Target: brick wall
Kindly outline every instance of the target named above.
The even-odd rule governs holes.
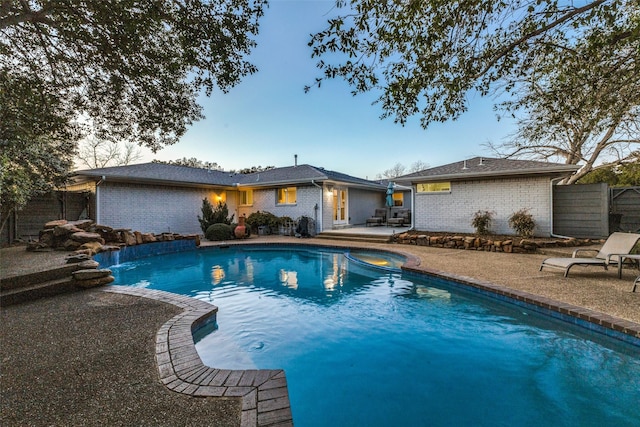
[[[208,198],[215,207],[218,202],[217,196],[222,194],[226,200],[230,215],[235,212],[235,198],[219,190],[200,189],[177,187],[114,183],[105,181],[100,185],[97,199],[99,213],[98,222],[116,228],[128,228],[136,231],[158,233],[171,231],[176,233],[189,234],[195,233],[202,234],[197,217],[202,214],[201,210],[203,198]]]
[[[301,216],[306,216],[316,220],[317,226],[319,232],[321,226],[320,222],[320,218],[322,191],[319,187],[312,186],[297,186],[296,195],[296,203],[289,205],[276,205],[277,190],[272,188],[270,189],[253,189],[253,206],[240,206],[238,210],[240,215],[244,214],[248,217],[252,212],[261,211],[267,211],[279,217],[286,216],[290,217],[294,220]],[[315,209],[316,203],[318,206],[317,212]]]
[[[426,231],[442,231],[474,233],[475,229],[471,226],[471,221],[475,212],[479,210],[487,210],[495,213],[492,232],[499,234],[511,234],[515,233],[508,225],[508,217],[517,210],[528,207],[537,224],[535,232],[536,236],[548,236],[550,232],[550,182],[548,178],[542,177],[522,178],[451,182],[451,193],[436,194],[416,193],[415,198],[415,229]]]

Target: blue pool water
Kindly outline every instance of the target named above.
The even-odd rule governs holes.
[[[316,248],[230,248],[157,256],[112,267],[117,284],[160,289],[208,301],[218,306],[217,330],[203,337],[197,336],[197,349],[206,365],[221,368],[283,368],[286,372],[295,426],[541,426],[640,426],[640,349],[543,316],[524,308],[476,295],[443,280],[402,274],[394,268],[376,269],[363,265],[362,260],[381,259],[397,264],[398,259],[365,252],[346,256],[341,251]]]

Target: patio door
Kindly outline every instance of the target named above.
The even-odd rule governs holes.
[[[348,224],[348,216],[347,189],[339,188],[333,189],[333,225],[343,225]]]

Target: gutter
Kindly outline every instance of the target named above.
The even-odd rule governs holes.
[[[106,182],[106,176],[103,175],[96,183],[96,198],[95,205],[96,203],[95,212],[95,220],[96,224],[101,224],[100,215],[100,186],[105,180]]]
[[[316,183],[314,179],[312,179],[310,183],[317,187],[321,190],[321,201],[319,210],[320,216],[320,224],[318,224],[318,221],[316,217],[316,233],[324,231],[323,230],[323,218],[324,196],[324,187]],[[317,226],[320,225],[320,227]]]

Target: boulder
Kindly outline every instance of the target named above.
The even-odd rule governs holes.
[[[71,224],[85,231],[89,230],[94,223],[94,221],[89,219],[88,219],[83,220],[71,221],[68,223]]]
[[[143,234],[142,235],[142,242],[145,243],[149,243],[156,242],[157,240],[155,236],[151,233],[145,233]]]
[[[90,256],[86,254],[78,253],[77,254],[71,255],[66,258],[66,262],[67,264],[71,264],[80,263],[88,260],[92,260]]]
[[[87,280],[103,278],[111,275],[112,274],[111,270],[107,269],[81,269],[83,270],[78,270],[72,273],[73,278],[77,280]]]
[[[44,229],[52,229],[56,227],[57,226],[61,226],[67,224],[68,221],[63,219],[64,220],[56,220],[50,221],[44,224]]]
[[[141,245],[139,244],[143,244],[143,240],[142,233],[138,231],[134,231],[134,235],[136,239],[136,244]]]
[[[70,234],[71,234],[84,231],[83,229],[77,227],[73,224],[72,223],[68,223],[63,225],[54,227],[53,230],[53,235],[57,237],[66,236]]]
[[[63,246],[65,250],[72,251],[78,250],[82,244],[82,243],[79,242],[74,240],[68,239],[61,245]]]
[[[89,259],[78,263],[78,266],[82,269],[96,269],[99,267],[99,263],[93,259]]]
[[[95,279],[81,280],[75,280],[76,287],[77,286],[85,289],[105,285],[113,282],[116,279],[112,276],[106,276],[99,278]]]
[[[121,234],[121,239],[125,244],[127,246],[134,246],[137,244],[137,240],[134,234],[130,231],[122,231]]]
[[[102,244],[98,242],[86,242],[88,243],[84,243],[78,248],[81,249],[86,249],[91,250],[92,254],[96,254],[100,252],[101,252]]]
[[[52,251],[51,247],[45,243],[41,242],[29,242],[28,244],[27,242],[26,250],[32,252],[45,252]]]
[[[97,233],[86,232],[77,232],[72,234],[70,238],[75,241],[82,243],[93,242],[99,242],[104,245],[104,241],[101,236]]]
[[[54,244],[54,230],[55,229],[51,228],[39,232],[39,240],[40,242],[49,246],[53,246]]]

